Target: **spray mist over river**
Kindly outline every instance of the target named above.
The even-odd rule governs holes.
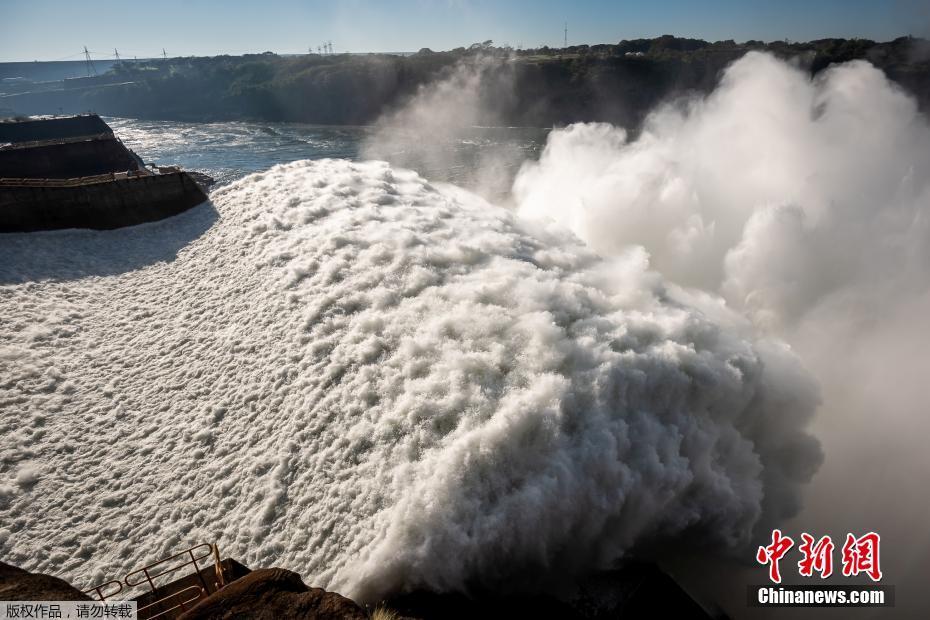
[[[287,565],[313,583],[368,600],[399,588],[541,587],[562,582],[643,548],[677,549],[681,542],[744,555],[751,542],[794,516],[819,533],[880,528],[903,562],[890,569],[900,580],[927,559],[894,539],[894,526],[927,513],[920,492],[909,492],[892,518],[869,500],[837,516],[827,492],[849,493],[868,474],[858,459],[864,446],[907,471],[924,472],[928,461],[905,434],[922,430],[920,377],[925,377],[930,263],[930,131],[913,102],[865,62],[844,65],[813,81],[791,65],[752,53],[732,66],[712,96],[659,109],[634,140],[615,127],[592,124],[552,131],[541,154],[542,131],[453,129],[437,136],[453,155],[407,160],[442,162],[435,170],[404,171],[405,146],[395,138],[450,93],[460,101],[481,84],[479,66],[425,91],[375,129],[339,129],[241,124],[188,125],[116,120],[112,126],[147,160],[169,159],[216,174],[224,184],[207,205],[171,220],[129,230],[6,236],[0,243],[0,400],[4,460],[0,469],[0,549],[9,561],[86,580],[135,565],[191,540],[210,539],[251,565]],[[516,179],[503,207],[490,204],[506,175],[485,173],[503,166]],[[309,156],[380,156],[393,163],[334,159],[266,165]],[[804,488],[823,464],[824,485],[804,507]],[[879,445],[854,428],[868,423]],[[889,476],[900,494],[906,483]]]
[[[486,197],[498,200],[506,199],[510,192],[510,186],[524,161],[537,158],[545,144],[548,129],[462,126],[455,134],[440,136],[433,134],[429,142],[431,158],[424,157],[421,137],[417,135],[382,146],[382,132],[380,127],[342,127],[280,123],[226,122],[218,123],[193,123],[107,118],[107,122],[128,146],[143,156],[147,162],[176,163],[188,169],[200,170],[214,177],[219,184],[225,184],[280,163],[305,159],[339,158],[352,160],[383,159],[398,167],[413,169],[434,182],[448,182],[473,190],[488,189]],[[495,155],[501,177],[489,188],[485,163],[489,154]],[[379,148],[375,151],[371,148],[376,139]]]

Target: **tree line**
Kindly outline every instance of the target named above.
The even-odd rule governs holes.
[[[80,80],[79,87],[51,89],[7,97],[6,105],[24,114],[92,110],[101,114],[139,118],[196,121],[251,120],[304,122],[326,124],[368,124],[416,93],[419,87],[448,75],[458,64],[480,59],[486,65],[481,96],[488,104],[488,124],[551,126],[580,121],[604,121],[635,127],[656,104],[678,94],[711,91],[726,65],[753,49],[796,60],[814,75],[834,63],[863,58],[871,62],[916,96],[925,111],[930,103],[930,41],[905,37],[882,43],[861,39],[825,39],[811,42],[707,41],[666,35],[652,39],[625,40],[615,44],[581,45],[558,48],[515,49],[488,41],[447,51],[422,50],[412,55],[358,54],[280,56],[269,52],[249,55],[161,59],[115,65],[107,75]]]

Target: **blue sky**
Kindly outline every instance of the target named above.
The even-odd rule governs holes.
[[[626,38],[651,37],[666,33],[715,40],[724,39],[803,40],[832,36],[886,40],[905,34],[930,35],[930,0],[675,0],[643,2],[624,1],[498,0],[397,0],[389,3],[370,0],[266,0],[259,2],[239,0],[0,0],[0,61],[75,59],[85,44],[98,57],[112,56],[114,47],[125,57],[158,55],[164,47],[170,55],[208,55],[269,51],[297,54],[330,39],[336,51],[414,51],[422,47],[448,49],[488,39],[517,46],[561,45],[563,22],[568,22],[570,44],[613,42]]]

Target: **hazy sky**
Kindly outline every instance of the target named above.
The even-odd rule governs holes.
[[[585,1],[541,0],[396,0],[388,3],[371,0],[222,0],[162,0],[135,2],[128,0],[0,0],[0,60],[48,60],[78,58],[84,44],[99,58],[112,57],[115,47],[124,57],[159,55],[164,47],[170,55],[206,55],[269,51],[297,54],[330,39],[336,51],[415,51],[422,47],[448,49],[488,39],[517,46],[561,45],[563,24],[567,20],[569,43],[599,43],[669,34],[709,39],[780,39],[803,40],[832,36],[887,40],[904,34],[925,35],[930,31],[930,0],[674,0],[642,2],[597,0]]]

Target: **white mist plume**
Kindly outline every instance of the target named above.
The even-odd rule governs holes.
[[[914,100],[868,63],[857,61],[830,68],[814,79],[795,67],[765,54],[750,53],[727,69],[718,88],[707,97],[661,108],[649,117],[641,135],[631,142],[621,128],[587,123],[552,132],[539,163],[527,163],[513,186],[521,215],[550,218],[564,224],[603,256],[626,254],[636,247],[648,254],[651,266],[678,283],[719,294],[760,328],[789,341],[822,385],[824,405],[812,429],[824,445],[826,463],[813,483],[804,511],[790,527],[843,537],[847,531],[882,531],[886,573],[899,589],[899,614],[914,614],[924,600],[921,581],[930,569],[930,538],[925,532],[930,516],[930,494],[915,481],[930,478],[926,439],[930,432],[925,384],[930,371],[930,173],[930,131]],[[733,588],[715,593],[743,605]]]
[[[451,180],[489,199],[499,199],[508,194],[514,177],[527,155],[517,142],[501,139],[503,111],[513,102],[513,65],[503,57],[478,55],[461,60],[445,70],[434,80],[422,85],[412,97],[396,109],[380,117],[359,151],[364,158],[386,160],[395,165],[416,170],[430,178],[436,173],[451,174]]]
[[[928,262],[928,223],[925,210],[930,198],[930,131],[914,102],[867,62],[855,62],[831,68],[815,80],[788,64],[764,54],[751,53],[728,68],[719,87],[707,98],[661,109],[650,116],[639,139],[629,143],[623,130],[608,125],[584,124],[553,132],[539,163],[528,163],[513,186],[521,214],[550,217],[569,227],[596,250],[609,255],[637,245],[646,248],[653,267],[680,284],[721,291],[732,305],[744,309],[761,324],[792,322],[832,296],[863,293],[866,282],[882,300],[890,288],[909,296],[923,290]]]
[[[803,430],[817,403],[817,391],[790,351],[776,342],[753,339],[748,323],[713,300],[663,283],[636,251],[605,262],[564,231],[528,224],[462,190],[434,187],[413,173],[393,171],[385,164],[324,161],[282,165],[214,192],[219,222],[169,260],[119,275],[9,283],[28,269],[53,269],[64,247],[74,270],[101,269],[99,261],[202,225],[198,211],[139,230],[9,236],[0,247],[2,422],[0,549],[5,560],[89,582],[88,565],[110,577],[192,541],[217,539],[224,552],[254,566],[283,565],[301,572],[306,581],[368,600],[401,587],[465,588],[470,584],[537,587],[610,562],[643,541],[691,535],[732,548],[747,543],[754,529],[797,511],[799,490],[821,460],[817,443]]]

